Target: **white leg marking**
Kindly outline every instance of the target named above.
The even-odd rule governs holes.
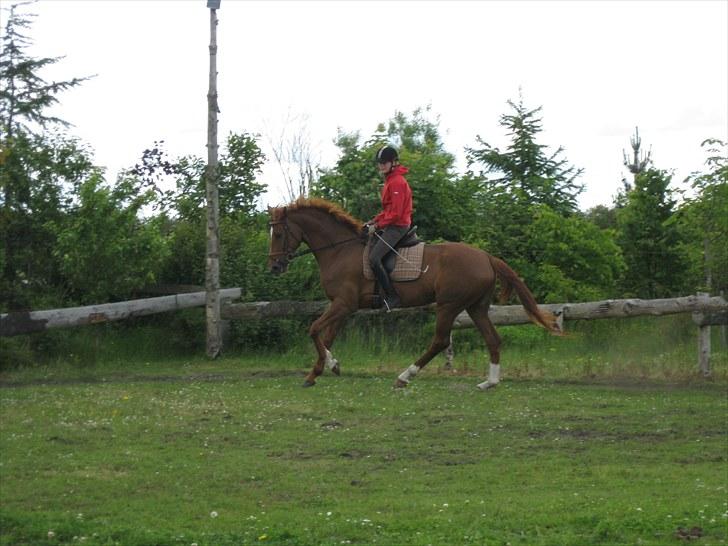
[[[398,376],[398,379],[405,383],[409,383],[410,380],[418,373],[419,369],[415,364],[412,364],[403,372]]]
[[[335,359],[332,354],[328,349],[326,349],[326,353],[325,364],[330,370],[333,370],[338,364],[338,360]]]
[[[484,382],[477,385],[480,390],[486,390],[495,386],[500,382],[500,365],[491,363],[490,366],[488,379]]]

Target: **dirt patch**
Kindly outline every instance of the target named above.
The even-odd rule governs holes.
[[[230,374],[217,373],[186,375],[114,375],[98,377],[52,378],[45,378],[11,381],[0,379],[0,388],[13,388],[39,386],[65,386],[102,384],[169,383],[217,382],[232,381],[240,381],[252,378],[302,377],[304,373],[300,371],[280,370],[273,371],[253,371]]]
[[[677,539],[689,541],[701,538],[704,534],[703,529],[699,527],[695,526],[690,529],[687,529],[679,526],[675,533],[675,536]]]
[[[340,422],[335,420],[331,420],[323,423],[319,426],[325,430],[334,430],[337,428],[344,427],[343,423]]]
[[[350,451],[343,452],[339,454],[339,457],[347,459],[360,459],[364,457],[365,453],[362,452],[357,450],[348,450]]]

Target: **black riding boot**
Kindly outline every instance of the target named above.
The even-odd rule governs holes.
[[[400,298],[393,286],[389,277],[389,276],[383,266],[378,267],[374,267],[373,271],[384,293],[383,300],[384,304],[387,308],[388,311],[401,306]]]

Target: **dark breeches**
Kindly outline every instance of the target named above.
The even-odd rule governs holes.
[[[394,248],[397,243],[405,236],[409,229],[409,226],[387,226],[379,234],[381,238],[375,236],[375,243],[369,254],[369,260],[371,267],[375,270],[382,268],[382,260],[388,253],[392,251],[390,247]]]

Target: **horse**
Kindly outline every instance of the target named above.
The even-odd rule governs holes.
[[[319,357],[304,382],[305,387],[312,387],[327,366],[337,376],[341,367],[330,351],[338,331],[349,316],[358,310],[374,307],[377,295],[374,281],[364,278],[363,253],[367,238],[362,232],[363,224],[337,205],[322,199],[301,197],[287,206],[269,208],[270,246],[266,268],[276,276],[286,271],[291,260],[306,253],[313,253],[319,267],[321,285],[330,303],[322,315],[311,324],[309,332]],[[393,385],[397,388],[405,388],[418,372],[450,343],[450,335],[455,318],[465,310],[484,339],[490,355],[490,365],[487,379],[476,387],[486,392],[500,383],[500,352],[501,340],[488,315],[498,279],[501,285],[500,301],[505,303],[514,290],[532,322],[557,335],[561,333],[555,315],[539,308],[534,296],[526,285],[504,261],[470,245],[453,242],[424,245],[422,273],[417,280],[394,283],[404,308],[436,304],[436,324],[434,336],[425,353],[398,376]],[[296,252],[303,242],[309,248]]]

